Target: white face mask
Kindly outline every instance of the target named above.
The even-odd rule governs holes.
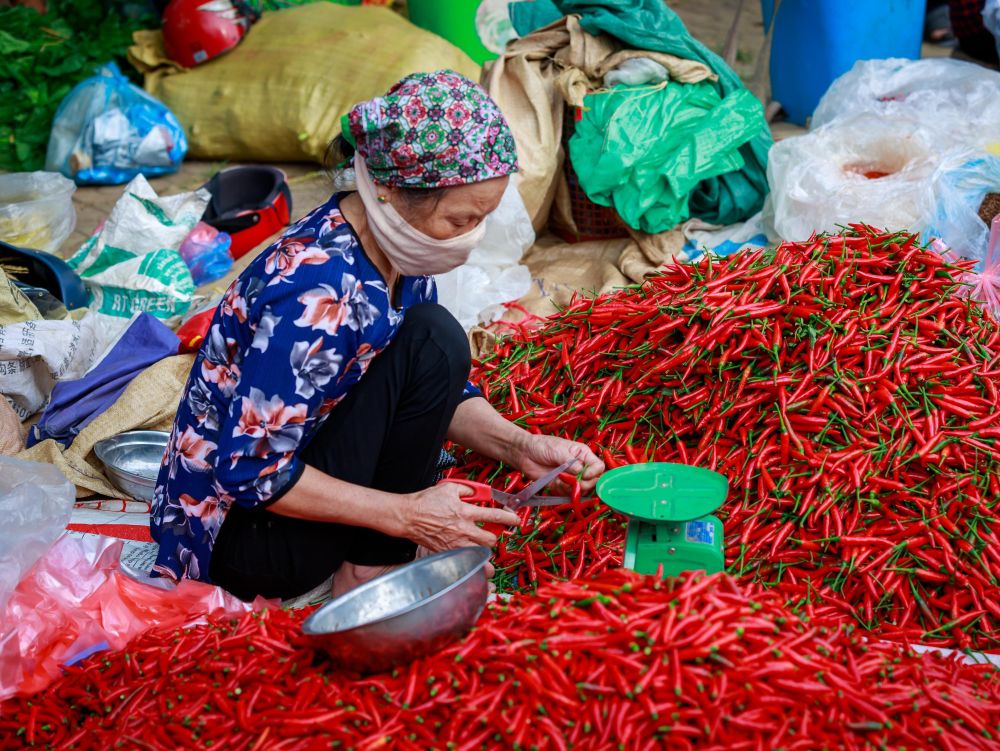
[[[395,269],[405,276],[429,276],[448,272],[464,264],[473,250],[483,239],[486,229],[486,222],[482,220],[476,228],[462,235],[446,240],[435,239],[417,230],[400,215],[391,204],[379,201],[376,187],[361,155],[356,155],[354,161],[358,194],[365,208],[368,224],[375,239]]]

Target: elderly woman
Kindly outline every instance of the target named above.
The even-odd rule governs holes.
[[[460,266],[484,236],[484,218],[496,208],[517,165],[513,137],[499,109],[478,86],[453,72],[409,75],[382,97],[357,105],[348,116],[358,192],[337,194],[303,218],[251,263],[227,291],[193,367],[180,404],[154,497],[151,530],[160,547],[154,571],[163,576],[215,582],[241,598],[299,596],[334,575],[334,594],[413,558],[419,545],[433,552],[472,544],[492,546],[497,539],[481,523],[514,524],[518,518],[510,511],[464,503],[465,487],[435,483],[440,450],[446,438],[518,468],[531,478],[575,458],[584,490],[590,490],[605,467],[587,446],[556,437],[530,434],[501,417],[468,381],[471,354],[462,327],[437,301],[432,276]]]

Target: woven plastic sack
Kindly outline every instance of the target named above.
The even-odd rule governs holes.
[[[0,392],[6,397],[20,419],[24,420],[42,409],[57,381],[80,378],[101,357],[127,325],[128,319],[111,320],[88,311],[80,320],[23,320],[0,326]]]
[[[741,149],[758,135],[763,106],[747,89],[740,89],[722,99],[711,82],[689,84],[670,82],[656,86],[636,87],[620,86],[586,96],[583,117],[568,144],[572,165],[587,196],[597,204],[613,207],[628,226],[650,234],[663,232],[694,215],[690,198],[703,181],[740,170],[745,164]],[[717,204],[706,218],[714,219],[719,208]]]
[[[55,253],[74,230],[77,219],[72,197],[76,187],[74,183],[61,175],[50,172],[37,171],[25,173],[13,173],[0,175],[0,239],[12,245]]]
[[[820,231],[835,232],[839,226],[860,222],[887,229],[921,231],[928,217],[928,187],[939,159],[932,138],[920,124],[901,120],[886,121],[870,113],[843,120],[839,120],[804,135],[785,139],[775,144],[769,156],[768,177],[771,191],[764,213],[781,239],[802,240]]]
[[[920,60],[890,59],[860,61],[832,84],[817,106],[811,121],[814,128],[867,113],[889,120],[904,119],[919,121],[924,128],[933,132],[936,147],[942,151],[959,146],[985,147],[1000,140],[997,124],[1000,120],[1000,73],[975,64],[956,60],[932,58]]]
[[[128,57],[146,75],[145,89],[173,111],[188,131],[192,157],[204,159],[254,160],[267,162],[322,161],[329,142],[340,132],[340,117],[360,101],[380,95],[406,74],[450,68],[477,81],[480,70],[465,53],[432,33],[420,29],[387,8],[342,6],[334,3],[321,2],[263,14],[239,46],[217,58],[186,71],[170,61],[163,50],[161,32],[138,32]]]
[[[183,128],[168,108],[130,82],[112,62],[100,68],[97,74],[74,87],[59,106],[54,119],[46,159],[46,170],[58,172],[80,184],[118,184],[127,182],[139,174],[154,176],[176,172],[187,151],[187,139]]]
[[[143,176],[139,174],[125,189],[106,222],[69,260],[69,264],[83,279],[93,297],[90,307],[98,313],[120,319],[129,319],[134,313],[147,312],[171,324],[177,322],[190,306],[195,288],[191,273],[179,251],[181,244],[202,217],[211,195],[204,190],[163,197],[158,196]]]

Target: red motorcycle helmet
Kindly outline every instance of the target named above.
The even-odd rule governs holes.
[[[189,69],[216,57],[235,47],[248,32],[250,27],[258,18],[258,14],[248,3],[237,0],[171,0],[164,11],[162,29],[165,50],[170,59]]]

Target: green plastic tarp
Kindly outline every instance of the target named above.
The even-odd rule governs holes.
[[[582,27],[590,34],[608,34],[632,49],[656,51],[706,63],[719,78],[710,84],[721,101],[706,114],[704,94],[691,95],[697,111],[686,115],[680,111],[678,95],[669,91],[674,86],[699,87],[691,84],[669,84],[660,91],[661,102],[643,102],[651,118],[658,112],[672,112],[688,144],[680,143],[663,123],[655,130],[650,123],[637,123],[631,138],[622,125],[610,122],[610,115],[618,110],[618,94],[590,95],[585,103],[592,110],[583,119],[598,128],[597,111],[603,112],[606,141],[598,154],[582,145],[580,127],[570,142],[570,158],[590,199],[605,205],[625,206],[640,191],[661,191],[659,196],[642,195],[645,205],[659,204],[637,224],[622,216],[632,226],[648,232],[666,230],[690,216],[723,226],[747,219],[760,209],[767,191],[766,164],[772,141],[761,104],[746,90],[737,74],[717,55],[689,34],[681,19],[661,0],[603,0],[599,2],[580,0],[538,0],[510,5],[511,20],[519,34],[526,34],[565,15],[579,15]],[[597,178],[593,164],[603,162],[609,170],[616,160],[610,150],[622,148],[625,138],[629,143],[618,170],[628,172],[627,158],[644,165],[665,149],[649,140],[666,139],[672,143],[670,164],[658,175],[644,168],[645,178],[633,171],[621,189],[630,195],[607,200],[612,173]],[[679,187],[695,181],[684,207],[676,195]],[[648,152],[639,159],[636,149]],[[677,220],[666,225],[674,212]],[[667,175],[665,169],[680,170]],[[733,140],[745,136],[740,144]]]
[[[608,91],[586,96],[583,117],[569,143],[570,158],[581,184],[592,201],[613,207],[629,226],[650,234],[667,230],[690,217],[688,197],[707,188],[727,189],[726,178],[746,166],[739,148],[757,133],[760,104],[748,90],[737,91],[722,99],[710,82],[688,84],[670,82],[654,87],[618,86]],[[740,198],[717,193],[735,211]]]

